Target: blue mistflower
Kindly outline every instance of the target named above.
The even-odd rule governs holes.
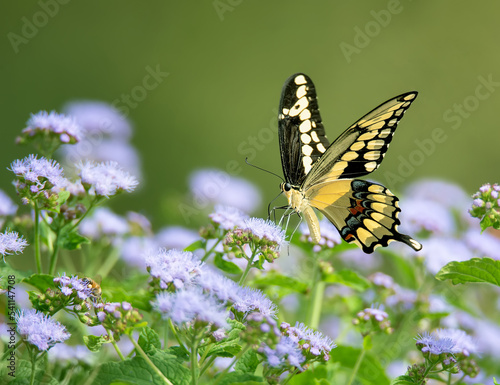
[[[224,302],[234,302],[238,300],[238,294],[239,286],[232,280],[218,273],[205,268],[200,270],[200,274],[196,278],[196,284],[203,288],[207,292],[215,296]]]
[[[64,274],[62,276],[54,278],[53,282],[59,284],[61,292],[66,296],[70,296],[75,292],[79,299],[84,300],[93,296],[93,289],[88,287],[88,285],[81,279],[76,276],[69,277]]]
[[[276,317],[276,313],[277,307],[263,292],[257,289],[253,289],[248,287],[240,287],[237,294],[237,299],[234,303],[234,309],[239,312],[247,314],[251,312],[258,312],[266,316]]]
[[[16,232],[6,232],[4,233],[0,233],[0,254],[3,258],[8,255],[15,253],[21,253],[28,244],[25,239]]]
[[[297,322],[294,328],[285,323],[280,326],[284,329],[284,333],[290,338],[300,344],[302,349],[308,350],[311,355],[316,356],[322,355],[326,362],[329,358],[329,354],[332,349],[336,347],[336,345],[328,336],[324,336],[323,334],[308,327],[302,323]]]
[[[81,224],[79,229],[81,234],[93,240],[96,240],[104,238],[109,238],[114,240],[130,232],[130,228],[128,222],[120,216],[114,213],[110,209],[103,207],[99,207],[94,212],[92,216],[84,219]]]
[[[0,217],[2,216],[6,216],[13,215],[16,213],[18,206],[14,204],[10,197],[2,190],[0,190]]]
[[[454,345],[451,351],[455,354],[462,354],[467,357],[472,353],[477,353],[478,349],[477,345],[472,338],[465,331],[458,329],[439,329],[435,331],[435,335],[440,339],[448,339],[453,341]]]
[[[191,286],[173,293],[165,292],[159,293],[152,305],[155,310],[161,313],[165,319],[170,319],[179,326],[185,323],[195,321],[199,321],[214,325],[219,328],[228,328],[227,320],[230,315],[225,308],[225,305],[221,304],[218,299],[211,295],[203,292],[201,288]]]
[[[449,354],[454,353],[455,342],[450,338],[447,337],[441,338],[434,333],[430,335],[428,332],[424,332],[422,335],[418,335],[416,339],[415,337],[417,347],[424,353],[435,355],[439,355],[445,353]]]
[[[29,137],[35,136],[37,134],[53,134],[57,135],[61,143],[75,143],[80,141],[83,136],[83,132],[80,126],[73,117],[69,117],[63,114],[59,114],[54,111],[48,113],[45,111],[41,111],[36,114],[32,114],[27,123],[27,127],[21,132]]]
[[[16,315],[17,329],[22,338],[31,344],[36,346],[41,351],[45,351],[49,349],[57,343],[67,340],[70,336],[65,327],[58,322],[54,320],[49,316],[32,309],[30,310],[20,310]]]
[[[270,241],[275,244],[278,249],[280,248],[285,241],[286,237],[285,231],[279,226],[278,226],[273,222],[269,220],[265,220],[261,218],[251,218],[244,221],[243,229],[249,231],[256,237],[260,239],[266,239]]]
[[[148,271],[152,277],[160,280],[160,289],[166,289],[172,283],[177,288],[182,288],[186,284],[190,283],[196,276],[200,274],[200,270],[203,263],[196,258],[191,252],[186,252],[173,249],[171,250],[160,249],[156,254],[146,256],[145,260]]]
[[[247,215],[242,211],[237,208],[231,206],[215,205],[215,211],[211,214],[209,216],[212,221],[217,224],[222,228],[226,230],[230,230],[236,227],[243,227],[245,220],[249,219],[248,215]]]
[[[23,159],[12,162],[10,169],[19,179],[16,183],[17,190],[22,190],[26,187],[29,187],[30,191],[35,194],[41,190],[50,189],[54,189],[55,190],[63,188],[67,185],[67,181],[63,176],[63,171],[60,165],[54,160],[49,160],[43,157],[42,156],[39,160],[36,155],[32,154]]]
[[[76,165],[80,170],[79,174],[82,183],[84,187],[96,195],[108,197],[116,194],[122,191],[132,192],[138,184],[137,180],[127,172],[120,167],[117,162],[96,163],[89,161]]]
[[[305,361],[305,357],[303,355],[298,342],[287,336],[283,336],[273,349],[266,345],[265,345],[260,349],[267,359],[267,363],[270,367],[277,368],[281,367],[292,366],[302,371],[301,363]]]

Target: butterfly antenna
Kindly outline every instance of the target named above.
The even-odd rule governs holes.
[[[248,165],[263,171],[278,177],[279,178],[284,182],[286,181],[282,178],[282,177],[277,174],[270,171],[257,166],[252,164],[248,162],[248,158],[245,158],[245,163]]]

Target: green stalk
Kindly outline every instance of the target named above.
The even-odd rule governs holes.
[[[231,368],[243,355],[246,351],[250,348],[251,344],[247,344],[246,346],[237,353],[232,361],[229,366],[228,366],[218,375],[216,380],[213,384],[213,385],[217,385],[222,379],[224,376]]]
[[[247,261],[248,262],[245,270],[240,278],[239,282],[238,283],[239,286],[242,286],[248,275],[251,268],[253,264],[254,259],[256,254],[256,250],[252,250],[252,254],[250,258],[245,258]],[[245,254],[243,250],[242,251],[242,255],[245,256]]]
[[[42,263],[41,259],[40,242],[40,235],[39,212],[38,203],[35,199],[34,206],[35,221],[34,224],[34,234],[35,240],[34,238],[35,248],[35,256],[37,271],[38,275],[42,273]]]
[[[191,353],[191,365],[192,379],[192,383],[193,385],[197,385],[198,381],[199,372],[198,361],[197,357],[198,353],[199,337],[197,336],[193,336],[192,342]]]
[[[36,368],[36,354],[35,354],[32,352],[30,352],[31,358],[32,368],[31,372],[30,385],[34,385],[35,376]]]
[[[56,236],[56,237],[52,254],[50,260],[49,274],[54,276],[56,267],[58,257],[59,243],[59,239],[60,229],[58,229]]]
[[[201,260],[201,262],[204,262],[210,255],[215,249],[219,243],[220,243],[221,239],[217,239],[217,240],[214,244],[209,250],[205,252],[205,254]]]
[[[137,351],[146,362],[161,379],[168,385],[173,385],[154,364],[146,354],[135,340],[130,334],[129,336],[128,336]]]
[[[308,316],[307,325],[312,328],[317,329],[319,324],[321,313],[321,307],[323,299],[324,293],[325,283],[321,279],[321,274],[318,263],[317,258],[314,258],[314,263],[312,281],[312,295],[309,313]]]
[[[358,357],[356,362],[352,373],[348,383],[347,385],[351,385],[353,382],[359,370],[360,366],[365,354],[366,354],[366,350],[363,347]]]

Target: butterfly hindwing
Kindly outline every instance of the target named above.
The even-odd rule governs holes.
[[[351,180],[344,179],[329,183],[325,183],[314,186],[305,192],[310,205],[320,210],[337,228],[341,236],[346,242],[358,244],[366,253],[372,253],[377,246],[387,246],[391,241],[396,240],[407,244],[417,251],[422,247],[419,243],[407,235],[398,232],[397,227],[400,223],[398,215],[401,210],[398,205],[398,198],[391,193],[388,189],[381,185],[357,179]]]
[[[319,111],[315,87],[310,78],[306,74],[297,73],[288,78],[283,87],[280,103],[278,119],[280,150],[283,169],[286,181],[292,185],[298,186],[302,183],[314,164],[323,154],[329,146]]]
[[[363,176],[372,172],[380,165],[391,142],[398,123],[417,95],[417,92],[408,92],[387,101],[376,108],[348,128],[340,137],[335,140],[308,175],[303,185],[304,189],[318,182]]]

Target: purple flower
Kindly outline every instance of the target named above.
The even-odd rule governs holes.
[[[132,129],[127,119],[122,115],[118,109],[105,102],[93,101],[75,101],[69,103],[64,106],[65,113],[72,116],[81,126],[85,132],[86,136],[96,138],[103,135],[115,138],[128,139],[131,135]]]
[[[253,235],[259,239],[266,239],[276,244],[277,250],[285,243],[286,237],[285,231],[281,227],[277,225],[273,222],[269,220],[265,220],[261,218],[252,218],[245,220],[242,228],[245,230],[250,231]]]
[[[64,188],[68,182],[63,176],[63,171],[60,165],[54,160],[48,160],[42,156],[39,160],[36,155],[32,154],[21,160],[16,160],[11,164],[10,169],[20,179],[17,182],[17,187],[20,188],[23,182],[30,186],[36,187],[37,191],[47,189],[57,189]]]
[[[16,315],[17,329],[22,338],[31,344],[36,346],[41,351],[45,351],[57,343],[64,341],[70,337],[70,333],[67,332],[65,327],[58,322],[54,320],[49,316],[32,309],[30,310],[20,310]]]
[[[22,253],[24,249],[28,244],[25,239],[16,232],[7,232],[3,233],[0,233],[0,255],[2,255],[2,258],[5,258],[5,255],[10,255],[14,253]]]
[[[159,293],[153,303],[153,307],[156,311],[160,312],[165,319],[169,318],[180,327],[184,323],[196,320],[205,322],[209,324],[213,324],[219,328],[228,328],[227,319],[230,315],[225,309],[225,305],[221,304],[216,298],[202,291],[201,288],[191,286],[173,293],[165,292]]]
[[[190,245],[194,242],[200,238],[197,232],[180,226],[172,226],[161,229],[158,233],[155,238],[156,243],[161,247],[169,249],[183,249]]]
[[[418,255],[425,257],[425,263],[427,268],[430,273],[435,274],[446,264],[452,261],[464,261],[473,257],[472,253],[462,240],[456,239],[449,237],[432,237],[426,240],[425,246]],[[411,251],[408,252],[417,255]]]
[[[469,197],[461,187],[456,184],[440,180],[424,179],[411,184],[405,190],[407,198],[413,198],[433,201],[447,208],[454,208],[463,211],[469,206]],[[407,209],[403,209],[403,212]]]
[[[248,215],[247,215],[242,211],[237,208],[229,206],[217,205],[215,207],[215,211],[211,214],[209,216],[211,220],[225,230],[231,230],[237,227],[243,227],[245,220],[249,219]]]
[[[485,183],[487,184],[482,185],[479,189],[480,192],[484,194],[490,191],[491,189],[491,185],[489,183]]]
[[[383,287],[389,289],[394,288],[395,286],[394,280],[392,277],[381,272],[376,272],[374,273],[368,277],[370,281],[372,281],[374,285]]]
[[[260,193],[254,185],[243,179],[231,176],[223,171],[215,169],[202,169],[192,173],[189,179],[190,189],[195,199],[200,202],[205,206],[209,204],[220,204],[235,207],[247,213],[253,212],[260,205],[261,201]]]
[[[439,329],[435,331],[435,336],[441,340],[449,340],[453,341],[454,345],[452,348],[452,353],[457,354],[462,354],[467,357],[472,353],[473,354],[478,352],[477,344],[465,331],[458,329]]]
[[[141,235],[145,234],[149,235],[152,234],[152,227],[151,223],[147,217],[142,214],[133,211],[129,211],[126,216],[129,224],[132,229],[132,233],[135,235],[139,234]]]
[[[80,178],[84,187],[89,188],[96,195],[109,197],[123,191],[132,192],[138,184],[137,180],[127,172],[120,168],[117,162],[96,163],[88,161],[87,162],[78,164]]]
[[[94,240],[101,239],[107,237],[114,241],[115,239],[127,234],[130,230],[129,226],[126,220],[114,213],[110,209],[98,207],[94,212],[92,216],[84,219],[81,224],[79,229],[81,234]]]
[[[120,245],[121,256],[125,262],[132,266],[138,267],[146,271],[145,256],[160,248],[155,240],[149,237],[144,237],[134,236],[126,239]]]
[[[3,190],[0,190],[0,217],[3,216],[7,216],[14,215],[17,211],[18,206],[14,204],[12,200],[10,198]]]
[[[303,355],[298,343],[289,337],[283,336],[274,349],[264,344],[261,350],[267,359],[267,365],[274,368],[292,366],[302,371],[301,363],[305,361],[305,357]]]
[[[313,250],[317,252],[323,247],[332,248],[336,245],[342,243],[340,235],[336,227],[328,220],[328,219],[324,218],[319,221],[320,225],[320,229],[321,237],[319,243],[313,247]],[[310,231],[308,225],[305,223],[301,223],[300,230],[305,237],[307,237],[308,241],[312,243],[312,239],[310,236]]]
[[[237,298],[233,305],[235,310],[242,313],[248,314],[248,313],[256,311],[266,316],[270,316],[275,317],[277,308],[276,306],[264,293],[257,289],[253,289],[248,287],[240,287],[237,293]]]
[[[454,353],[453,349],[455,345],[454,341],[449,338],[441,338],[435,334],[430,334],[427,332],[425,332],[421,335],[419,335],[415,338],[417,346],[423,353],[427,353],[435,355],[439,355],[445,353]]]
[[[483,200],[479,198],[477,198],[473,200],[473,206],[476,207],[483,207],[485,204]]]
[[[357,317],[366,321],[373,319],[379,323],[384,321],[388,319],[388,314],[383,310],[382,306],[378,307],[375,305],[373,305],[369,308],[365,308],[364,310],[357,313]]]
[[[500,261],[500,239],[494,236],[487,232],[482,233],[475,229],[470,229],[465,235],[464,239],[466,244],[473,252],[478,253],[480,257],[486,256]]]
[[[76,276],[69,277],[65,275],[58,277],[54,278],[53,282],[59,284],[61,291],[64,295],[69,296],[75,293],[80,300],[85,300],[94,296],[93,289],[88,287],[88,283],[83,279],[81,279]]]
[[[388,297],[385,302],[387,306],[391,308],[399,304],[402,304],[403,309],[408,310],[413,308],[418,298],[418,295],[416,291],[398,286],[395,286],[395,294]]]
[[[282,328],[287,336],[300,344],[302,348],[307,350],[314,356],[318,356],[322,355],[325,360],[328,360],[330,351],[337,346],[329,337],[323,335],[323,334],[308,327],[302,323],[297,322],[295,327],[291,327],[287,324],[283,323]]]
[[[63,143],[74,143],[78,142],[82,139],[83,135],[82,129],[73,117],[69,117],[62,114],[58,114],[54,110],[49,113],[45,111],[41,111],[36,114],[32,114],[27,123],[27,127],[21,132],[29,137],[35,136],[37,134],[55,134],[59,136],[59,140]]]
[[[178,289],[183,287],[187,284],[191,283],[194,278],[200,274],[200,270],[203,263],[196,258],[191,252],[185,252],[173,249],[171,250],[160,249],[157,253],[146,256],[145,260],[149,272],[152,277],[160,280],[160,288],[164,289],[168,288],[169,284],[171,283]]]
[[[218,298],[220,300],[224,302],[236,302],[239,298],[238,293],[239,287],[234,281],[218,273],[207,268],[205,268],[200,270],[200,274],[196,278],[196,284],[203,288],[207,292]]]

